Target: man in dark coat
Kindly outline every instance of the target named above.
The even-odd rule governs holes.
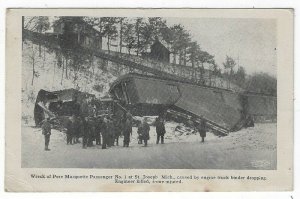
[[[132,133],[132,122],[131,118],[127,117],[126,118],[124,125],[124,136],[123,147],[129,147],[130,140],[130,136]]]
[[[88,147],[92,147],[93,146],[93,142],[95,137],[95,122],[93,117],[89,117],[87,122],[88,128],[87,145]]]
[[[79,143],[80,143],[79,138],[82,133],[83,129],[83,126],[81,121],[79,117],[73,116],[74,117],[73,130],[73,142],[74,144]]]
[[[114,127],[113,122],[111,117],[109,117],[107,124],[108,140],[107,140],[108,142],[107,143],[109,147],[114,146],[114,137],[115,139],[114,132],[115,128]]]
[[[144,118],[142,124],[142,140],[144,141],[144,145],[146,148],[148,140],[150,139],[149,133],[150,129],[150,127],[147,122],[146,119],[147,118]]]
[[[95,126],[95,135],[96,145],[101,145],[101,133],[103,126],[103,122],[101,118],[99,117],[100,118],[96,118],[95,123],[96,123]]]
[[[44,135],[45,141],[45,146],[44,150],[46,151],[50,151],[50,149],[48,148],[50,140],[51,131],[51,127],[50,120],[48,117],[43,123],[41,127],[42,129],[42,134]]]
[[[204,142],[204,138],[206,137],[206,132],[207,128],[206,125],[206,121],[205,120],[201,120],[201,121],[197,127],[198,130],[202,139],[201,143],[202,142]]]
[[[101,130],[102,138],[102,149],[106,149],[107,145],[108,133],[108,121],[106,117],[104,117]]]
[[[159,144],[159,140],[161,139],[161,143],[164,144],[164,136],[166,132],[164,123],[163,118],[159,117],[158,117],[155,122],[157,137],[156,144]]]
[[[87,147],[88,135],[88,130],[89,132],[87,120],[88,120],[89,113],[88,104],[87,100],[84,100],[81,105],[80,108],[80,116],[82,123],[83,128],[82,129],[82,148],[86,149],[85,148]]]
[[[87,121],[86,119],[88,118],[82,117],[81,121],[82,119],[82,148],[85,149],[87,148],[88,134],[88,126]]]
[[[116,142],[117,147],[119,144],[119,138],[121,134],[122,128],[120,124],[120,120],[116,118],[113,118],[114,135],[114,142]]]
[[[142,144],[142,137],[143,139],[142,131],[142,126],[143,128],[142,123],[141,121],[138,121],[138,127],[137,131],[138,137],[138,144]]]
[[[72,116],[71,119],[68,120],[66,126],[66,131],[67,141],[67,145],[71,144],[72,145],[73,134],[73,130],[74,120]]]

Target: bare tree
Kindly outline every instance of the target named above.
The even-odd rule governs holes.
[[[29,22],[34,24],[32,24],[33,28],[32,26],[32,31],[36,31],[40,33],[41,33],[49,29],[50,27],[49,17],[44,16],[40,16],[32,18],[34,20],[29,21]],[[41,46],[39,43],[39,57],[41,57]]]
[[[138,56],[140,51],[139,50],[141,45],[140,44],[140,30],[143,18],[137,18],[135,24],[135,31],[137,40],[136,45],[136,53]]]
[[[234,59],[228,56],[226,56],[226,59],[224,63],[223,64],[224,68],[227,72],[227,81],[228,79],[227,84],[227,88],[230,89],[230,85],[232,80],[233,72],[233,68],[235,67],[236,63]]]
[[[34,78],[39,76],[38,72],[36,70],[36,64],[39,62],[38,57],[38,49],[36,49],[34,44],[33,43],[29,50],[28,56],[30,61],[32,65],[32,76],[31,85],[35,84],[34,83]]]
[[[110,44],[111,40],[115,40],[118,35],[118,33],[116,25],[118,22],[118,18],[114,17],[103,17],[102,21],[104,22],[103,36],[106,36],[107,38],[107,48],[109,52],[110,50]]]
[[[123,41],[124,27],[124,20],[127,18],[123,17],[119,17],[118,20],[120,25],[119,38],[119,52],[122,53]]]
[[[131,54],[131,51],[134,46],[135,39],[134,36],[134,24],[130,23],[127,19],[124,23],[124,32],[123,41],[127,44],[125,45],[127,49],[129,54]]]

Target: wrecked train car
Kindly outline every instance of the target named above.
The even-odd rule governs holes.
[[[79,90],[73,89],[66,89],[62,90],[56,91],[51,92],[43,90],[39,90],[35,104],[34,111],[34,115],[35,123],[38,127],[48,114],[51,117],[57,117],[70,116],[79,114],[80,109],[80,105],[78,105],[84,101],[82,100],[89,98],[89,97],[94,98],[95,96],[88,93],[77,91]]]
[[[202,119],[206,120],[210,128],[226,135],[229,131],[235,131],[252,123],[252,116],[261,115],[268,115],[276,118],[277,107],[276,97],[271,97],[259,95],[252,95],[234,92],[230,90],[196,85],[192,83],[178,80],[135,74],[129,74],[121,77],[114,82],[110,89],[110,93],[114,99],[118,100],[122,106],[123,106],[133,114],[141,116],[146,115],[161,115],[167,112],[177,117],[198,122]]]
[[[43,90],[40,90],[37,96],[34,111],[34,117],[36,126],[40,126],[41,122],[44,120],[47,115],[54,119],[53,123],[59,128],[64,127],[67,122],[72,115],[81,115],[81,109],[86,100],[86,99],[90,98],[90,102],[88,106],[88,113],[87,117],[92,116],[101,117],[105,115],[110,115],[116,113],[120,108],[116,108],[116,103],[110,98],[96,99],[95,95],[84,92],[79,91],[75,89],[63,89],[65,90],[53,91],[51,92]]]

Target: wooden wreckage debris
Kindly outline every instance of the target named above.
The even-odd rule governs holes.
[[[91,94],[79,91],[75,89],[67,89],[56,91],[51,92],[41,89],[38,93],[35,104],[34,111],[34,118],[36,126],[40,126],[45,117],[49,117],[52,119],[58,119],[60,122],[65,123],[68,117],[72,116],[74,114],[79,114],[80,105],[83,101],[85,99],[90,97],[94,98],[95,96]]]

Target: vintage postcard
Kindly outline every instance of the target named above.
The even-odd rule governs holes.
[[[294,14],[292,9],[8,9],[6,23],[6,144],[5,183],[6,191],[203,191],[293,191],[293,22]]]

